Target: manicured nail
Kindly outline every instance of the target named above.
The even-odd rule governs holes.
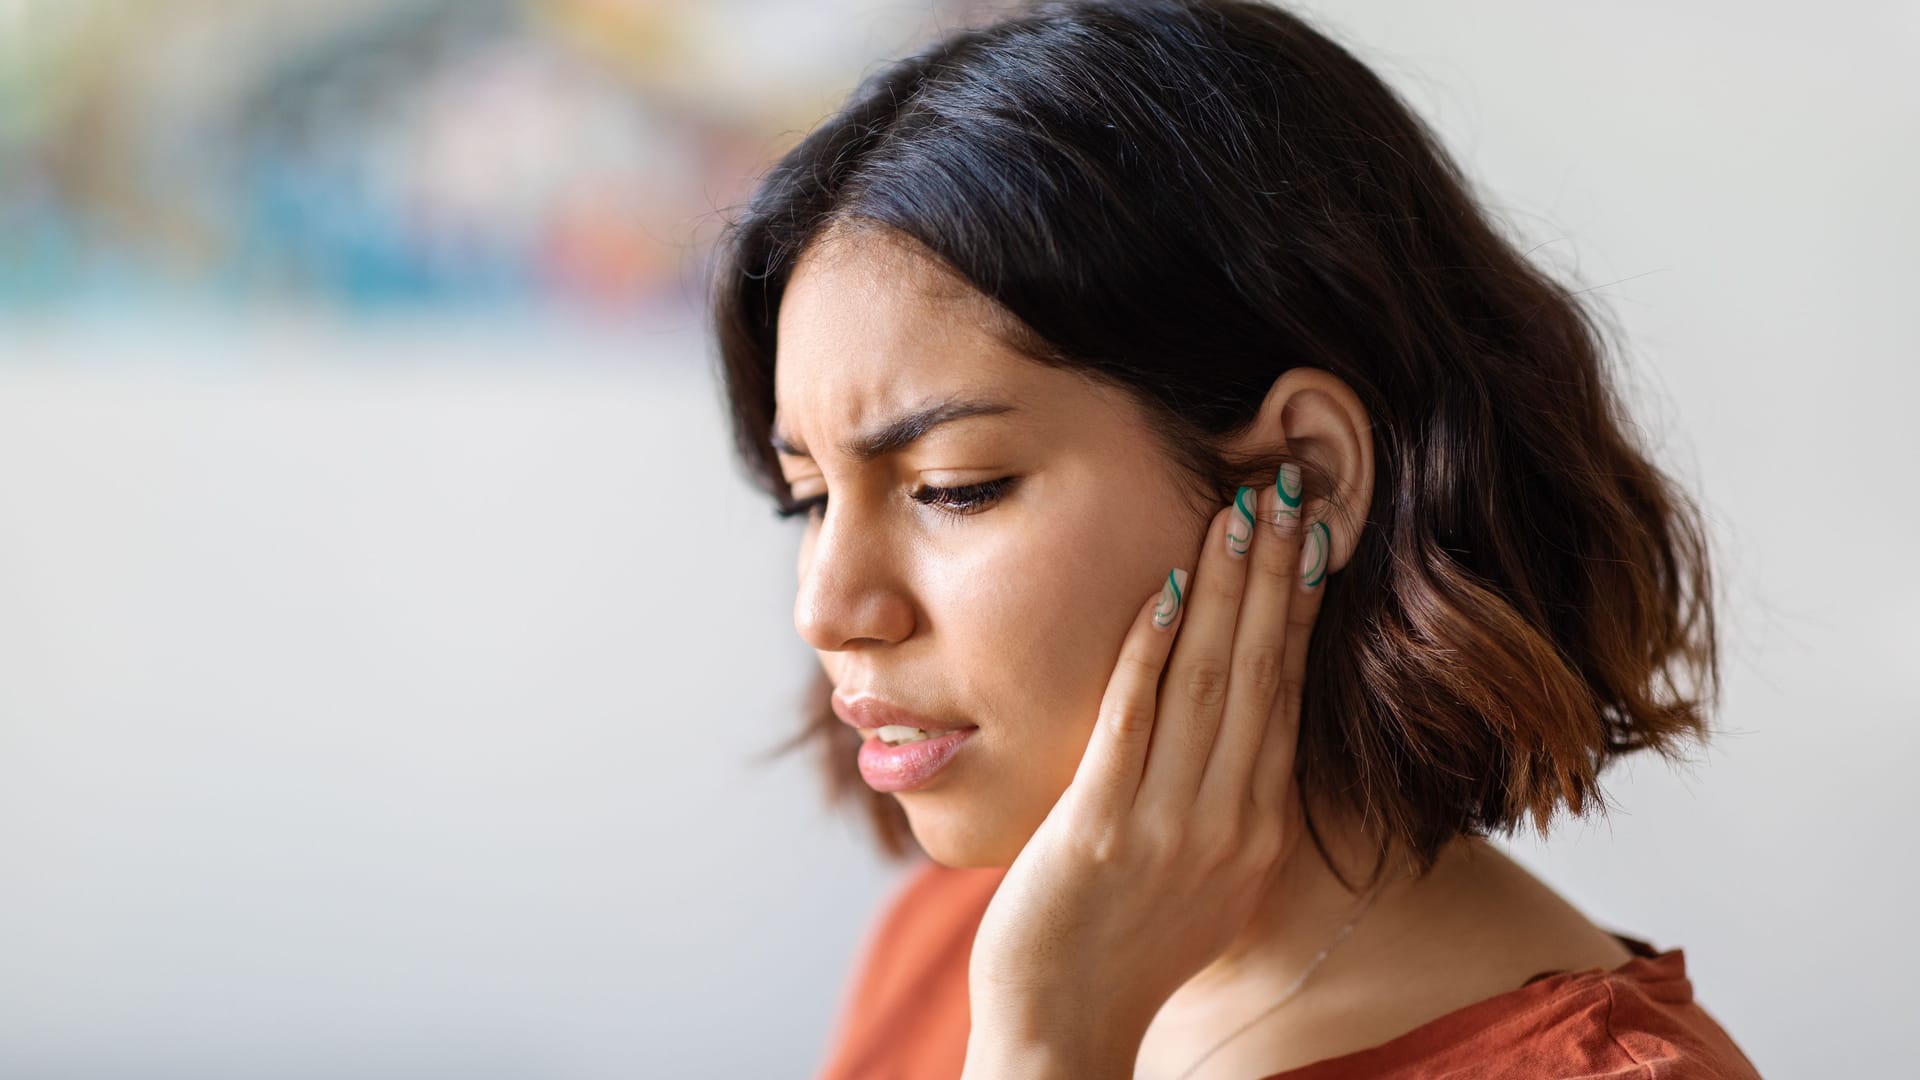
[[[1303,587],[1310,589],[1318,586],[1325,578],[1330,550],[1330,531],[1324,521],[1315,521],[1308,531],[1303,544],[1301,556],[1301,572]]]
[[[1253,534],[1256,492],[1251,487],[1242,486],[1237,489],[1234,500],[1234,513],[1230,515],[1226,535],[1226,545],[1230,556],[1243,557],[1248,553]]]
[[[1183,601],[1184,592],[1188,579],[1187,571],[1176,568],[1171,570],[1163,587],[1160,601],[1153,614],[1153,624],[1155,628],[1163,630],[1169,627],[1177,615]]]
[[[1282,538],[1290,537],[1300,526],[1302,495],[1302,479],[1300,467],[1289,461],[1281,466],[1276,477],[1275,486],[1277,500],[1272,523],[1275,533]]]

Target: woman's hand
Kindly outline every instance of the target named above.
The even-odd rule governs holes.
[[[1007,871],[974,938],[969,968],[972,1028],[965,1071],[969,1080],[997,1075],[1000,1062],[1049,1056],[1066,1074],[1131,1076],[1134,1056],[1150,1022],[1173,992],[1231,945],[1298,836],[1299,804],[1293,776],[1306,648],[1331,548],[1326,525],[1302,517],[1299,469],[1289,463],[1274,486],[1239,491],[1236,502],[1212,518],[1189,597],[1185,571],[1173,570],[1159,597],[1143,606],[1123,643],[1087,749],[1070,785]]]

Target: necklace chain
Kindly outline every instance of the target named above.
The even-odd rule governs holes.
[[[1285,990],[1278,1000],[1218,1041],[1174,1080],[1188,1080],[1201,1065],[1226,1044],[1283,1006],[1297,994],[1312,973],[1337,945],[1348,936],[1386,886],[1384,881],[1368,892],[1360,902],[1351,918],[1315,956]]]

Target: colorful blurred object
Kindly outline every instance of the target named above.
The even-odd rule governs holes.
[[[756,173],[828,110],[875,57],[901,51],[934,18],[952,20],[963,4],[884,13],[899,25],[879,30],[880,13],[853,4],[747,0],[692,5],[643,0],[0,0],[0,316],[132,310],[181,305],[318,307],[356,314],[399,309],[509,310],[553,307],[637,315],[699,303],[702,256]]]

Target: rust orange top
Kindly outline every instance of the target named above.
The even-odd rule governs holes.
[[[1694,999],[1681,948],[1658,952],[1644,940],[1616,934],[1635,956],[1615,969],[1543,972],[1511,990],[1449,1012],[1377,1046],[1291,1069],[1260,1080],[1428,1080],[1470,1076],[1480,1080],[1537,1080],[1544,1077],[1601,1080],[1760,1080],[1755,1068],[1715,1020]],[[968,1028],[967,967],[972,938],[1005,868],[953,869],[925,860],[905,877],[879,915],[841,999],[840,1013],[819,1080],[953,1080],[962,1072]]]

